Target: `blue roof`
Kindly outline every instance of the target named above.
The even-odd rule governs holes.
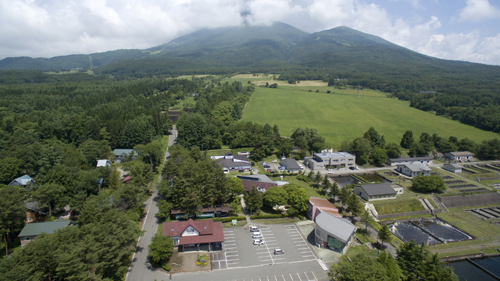
[[[29,184],[30,182],[34,182],[34,180],[28,175],[24,175],[20,177],[13,180],[9,185],[21,185],[25,186]]]

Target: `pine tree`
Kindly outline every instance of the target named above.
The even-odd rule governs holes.
[[[388,225],[383,224],[380,230],[379,231],[378,235],[378,239],[380,239],[382,243],[383,248],[384,246],[384,242],[386,242],[390,241],[391,235],[391,233],[387,226]]]

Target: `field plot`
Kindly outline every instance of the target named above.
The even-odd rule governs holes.
[[[282,135],[291,135],[296,128],[303,127],[316,128],[321,135],[325,137],[328,144],[337,149],[343,141],[361,137],[370,127],[374,127],[378,132],[384,135],[387,142],[399,143],[403,134],[407,130],[412,130],[415,137],[424,132],[431,134],[436,133],[443,138],[447,138],[452,135],[460,138],[468,138],[477,142],[487,139],[497,138],[498,134],[477,129],[443,117],[409,107],[408,103],[391,98],[387,98],[379,92],[361,90],[361,98],[356,97],[356,90],[339,90],[329,87],[333,93],[328,94],[323,90],[317,94],[314,90],[309,93],[309,86],[295,87],[284,86],[273,89],[256,87],[250,101],[246,106],[243,116],[243,120],[256,122],[263,125],[267,123],[278,125]]]

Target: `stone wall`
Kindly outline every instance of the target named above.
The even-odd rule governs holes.
[[[462,196],[438,197],[437,196],[438,200],[442,203],[448,208],[466,207],[471,206],[482,206],[496,204],[500,204],[500,194],[496,192],[493,193],[488,193],[472,195]]]

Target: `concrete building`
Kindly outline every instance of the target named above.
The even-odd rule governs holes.
[[[407,157],[393,158],[389,158],[387,162],[387,164],[391,166],[395,166],[403,164],[418,164],[416,163],[425,164],[432,164],[433,162],[433,157],[428,156],[425,156],[421,157]]]
[[[432,170],[427,166],[423,164],[417,163],[419,164],[401,164],[397,165],[397,171],[411,178],[412,177],[421,175],[426,176],[430,175],[430,174]]]
[[[343,253],[347,252],[349,245],[353,240],[357,228],[349,221],[347,219],[339,218],[326,212],[321,212],[315,219],[315,242],[319,247],[331,249],[338,252]]]
[[[355,161],[355,156],[347,152],[331,152],[327,152],[315,153],[314,152],[313,157],[307,157],[304,159],[304,163],[309,169],[313,170],[317,170],[322,168],[326,169],[337,168],[347,168],[356,166]]]
[[[379,184],[375,184],[357,185],[354,188],[354,192],[359,196],[364,199],[368,201],[382,200],[389,199],[396,199],[397,192],[392,188],[390,184],[384,183]]]

